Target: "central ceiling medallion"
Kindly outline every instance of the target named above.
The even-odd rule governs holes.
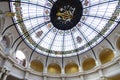
[[[54,26],[55,27],[60,30],[67,30],[72,29],[75,25],[76,27],[76,25],[80,20],[82,16],[83,12],[82,2],[81,4],[80,0],[57,0],[54,4],[51,10],[50,17],[51,17],[51,21]]]

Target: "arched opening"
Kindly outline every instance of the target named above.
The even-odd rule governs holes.
[[[50,65],[49,63],[48,69],[48,73],[55,74],[61,74],[61,69],[59,65],[55,63],[51,63]]]
[[[43,63],[41,61],[37,60],[33,60],[32,62],[31,60],[30,66],[32,69],[38,72],[43,72]]]
[[[84,61],[82,65],[84,71],[85,69],[85,71],[88,70],[89,70],[95,67],[96,65],[95,60],[93,58],[89,58],[85,60]]]
[[[114,54],[112,50],[107,48],[107,49],[102,50],[99,56],[99,58],[102,64],[104,64],[110,61],[114,58]]]
[[[120,37],[119,37],[116,43],[117,48],[120,50]]]
[[[18,63],[19,64],[20,64],[25,67],[26,63],[26,58],[23,52],[19,50],[18,51],[17,49],[16,53],[15,57],[16,55],[16,59]]]
[[[65,67],[65,72],[66,74],[70,74],[79,72],[79,68],[77,64],[75,63],[68,63]]]

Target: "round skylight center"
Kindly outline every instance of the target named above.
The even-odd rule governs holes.
[[[51,21],[55,28],[56,27],[58,29],[63,30],[67,30],[72,29],[75,25],[76,27],[76,25],[80,20],[82,16],[83,12],[83,8],[81,2],[78,0],[57,0],[54,4],[51,10],[51,11],[50,15]]]

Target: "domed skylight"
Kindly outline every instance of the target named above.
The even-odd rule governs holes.
[[[10,5],[12,6],[11,10],[16,13],[16,16],[13,18],[15,23],[19,23],[16,26],[16,27],[18,31],[27,45],[33,49],[33,52],[36,51],[41,54],[42,54],[55,57],[62,57],[71,56],[75,55],[80,54],[90,49],[91,49],[101,41],[116,27],[120,20],[120,1],[118,0],[68,0],[11,0]]]

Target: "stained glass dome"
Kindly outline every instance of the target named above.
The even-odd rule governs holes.
[[[10,2],[11,10],[16,13],[16,15],[13,19],[16,24],[16,28],[24,41],[32,50],[44,55],[55,57],[65,57],[77,55],[84,53],[86,51],[91,49],[102,41],[105,37],[109,35],[113,29],[117,26],[120,20],[120,1],[118,0],[11,0]]]

